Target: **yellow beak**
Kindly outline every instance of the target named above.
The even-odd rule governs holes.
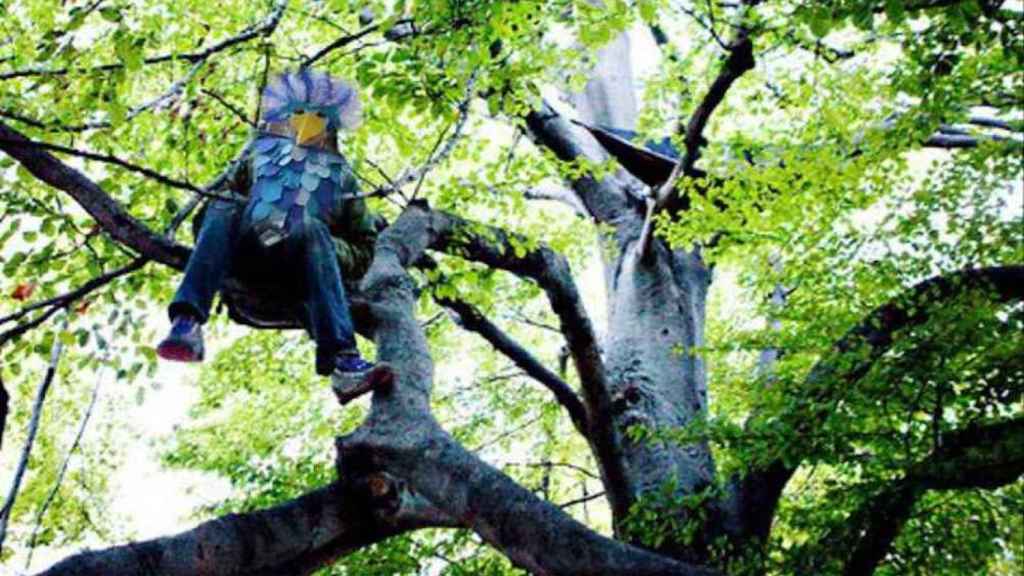
[[[294,114],[289,118],[289,123],[295,134],[295,140],[297,145],[304,145],[316,140],[324,134],[326,127],[326,119],[312,112],[305,112],[300,114]]]

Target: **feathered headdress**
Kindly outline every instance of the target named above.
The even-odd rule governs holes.
[[[263,92],[260,106],[263,120],[272,122],[286,120],[290,115],[300,112],[320,112],[327,120],[327,129],[332,130],[353,129],[360,123],[361,107],[355,87],[347,82],[321,73],[304,69],[299,71],[279,74],[270,81]]]

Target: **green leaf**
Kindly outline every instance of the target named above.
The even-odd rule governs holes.
[[[120,9],[113,6],[104,6],[99,9],[99,12],[103,19],[107,20],[108,22],[117,23],[121,21],[123,17]]]
[[[827,8],[821,7],[816,7],[811,9],[808,22],[811,31],[819,38],[826,36],[832,28],[832,18]]]
[[[905,18],[906,14],[905,6],[903,0],[885,0],[885,10],[887,17],[895,24],[901,24]]]

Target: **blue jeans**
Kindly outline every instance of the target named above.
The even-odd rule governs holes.
[[[355,351],[355,342],[353,325],[332,238],[326,223],[315,219],[299,234],[292,234],[271,248],[266,248],[248,231],[249,227],[243,220],[243,205],[216,200],[209,207],[204,217],[195,247],[187,265],[184,277],[168,310],[172,318],[183,313],[190,313],[204,323],[208,318],[214,296],[229,275],[244,283],[268,285],[291,301],[281,304],[294,306],[304,327],[317,345],[316,362],[318,374],[325,375],[333,371],[334,359],[339,352]]]

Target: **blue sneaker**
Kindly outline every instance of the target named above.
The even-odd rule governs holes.
[[[363,376],[374,368],[374,364],[363,359],[357,354],[340,354],[335,358],[334,374],[343,374],[348,376],[359,377]]]
[[[204,354],[203,340],[200,322],[195,318],[186,314],[174,317],[170,333],[157,347],[157,354],[162,358],[173,361],[186,362],[199,362],[203,360]]]

